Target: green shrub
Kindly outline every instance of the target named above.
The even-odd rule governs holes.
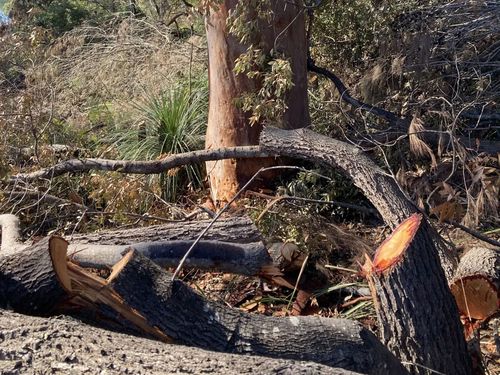
[[[208,90],[206,82],[189,85],[180,85],[157,95],[147,96],[144,100],[133,103],[133,108],[136,115],[136,120],[132,127],[125,126],[117,129],[113,135],[113,143],[122,158],[133,160],[154,160],[168,155],[192,151],[203,148],[206,128],[208,105]],[[178,195],[179,188],[189,185],[194,188],[202,187],[202,168],[197,165],[191,165],[159,176],[165,199],[174,201]]]

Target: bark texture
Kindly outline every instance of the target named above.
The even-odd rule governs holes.
[[[272,259],[262,242],[240,244],[218,241],[203,241],[199,242],[190,254],[185,263],[185,268],[194,268],[204,270],[214,270],[218,272],[223,272],[255,276],[261,274],[264,267],[273,265]],[[130,245],[103,245],[71,244],[69,248],[69,255],[71,259],[84,267],[98,268],[111,267],[122,258],[122,254]],[[159,265],[165,267],[176,267],[194,241],[177,240],[170,241],[146,242],[131,244],[138,252],[152,260]]]
[[[50,243],[54,238],[45,238],[36,244],[20,251],[7,253],[9,255],[3,255],[3,248],[0,254],[0,308],[11,308],[20,312],[32,314],[44,314],[50,312],[59,301],[66,295],[53,268],[52,260],[49,251]]]
[[[235,100],[247,92],[256,93],[260,87],[259,79],[250,79],[244,74],[234,74],[235,60],[249,47],[239,43],[237,39],[229,33],[226,20],[229,14],[243,0],[224,0],[217,4],[217,10],[212,9],[207,17],[206,22],[209,62],[209,109],[206,145],[207,149],[258,144],[262,124],[249,125],[248,116],[236,105]],[[279,1],[271,1],[273,13],[270,23],[262,21],[259,27],[260,47],[267,54],[273,49],[291,59],[294,86],[287,94],[288,109],[283,118],[285,126],[291,129],[306,126],[309,122],[307,95],[307,74],[305,22],[303,9],[290,3]],[[241,183],[245,182],[260,168],[265,165],[270,165],[273,161],[243,159],[207,162],[207,170],[210,177],[211,194],[214,202],[228,201],[235,195]]]
[[[439,264],[439,259],[432,243],[432,239],[429,235],[428,224],[424,221],[402,258],[390,269],[372,277],[375,293],[377,314],[381,340],[396,356],[406,363],[411,372],[417,374],[428,374],[427,368],[446,374],[472,374],[472,369],[456,305]]]
[[[390,177],[359,149],[347,143],[323,136],[306,129],[289,130],[291,131],[268,127],[261,134],[261,144],[266,150],[286,156],[317,162],[327,166],[340,169],[346,175],[351,178],[355,186],[357,186],[376,208],[384,220],[390,227],[394,228],[413,213],[418,212],[417,208],[401,191],[394,180]],[[436,244],[442,268],[444,269],[447,279],[451,281],[458,263],[458,257],[442,243],[438,235],[431,227],[427,226],[432,241]]]
[[[244,356],[210,352],[202,349],[172,345],[88,325],[74,318],[61,316],[47,319],[17,314],[0,309],[0,373],[13,375],[54,373],[69,374],[166,374],[181,373],[198,374],[205,373],[228,374],[303,374],[354,375],[359,374],[342,369],[337,369],[315,363],[290,360],[265,358],[257,356]]]
[[[76,234],[69,239],[72,244],[128,245],[140,242],[172,241],[181,240],[194,240],[205,227],[209,224],[211,220],[202,220],[198,221],[191,221],[179,223],[169,223],[125,230],[107,230],[94,233]],[[263,241],[261,234],[253,223],[248,217],[241,216],[239,217],[230,217],[221,219],[215,222],[211,229],[204,236],[205,240],[223,241],[233,243],[253,243]]]
[[[405,373],[404,369],[396,359],[378,340],[374,335],[356,322],[342,319],[330,319],[315,317],[300,317],[281,318],[253,315],[209,301],[197,294],[179,280],[172,281],[171,275],[140,254],[134,253],[116,276],[111,279],[108,286],[124,299],[125,304],[145,317],[149,325],[156,327],[171,339],[178,343],[221,352],[258,355],[270,357],[312,361],[335,367],[371,374],[398,374]]]
[[[449,273],[453,272],[454,266],[451,262],[449,254],[442,249],[439,254],[435,246],[437,235],[424,219],[414,240],[397,267],[376,284],[379,301],[377,310],[381,327],[382,340],[396,356],[405,362],[426,366],[445,373],[464,374],[470,373],[470,363],[456,305],[448,287],[447,280],[439,262]],[[387,223],[394,227],[418,209],[404,196],[395,183],[362,152],[351,145],[325,137],[304,129],[289,131],[266,127],[261,137],[261,145],[271,151],[278,151],[289,156],[315,161],[340,169],[352,179],[354,183],[374,205]],[[412,366],[411,371],[415,373],[426,373],[422,367]]]
[[[500,304],[500,253],[498,250],[482,247],[476,247],[469,251],[462,257],[456,273],[454,281],[451,285],[451,289],[456,301],[461,314],[469,318],[481,320],[486,319],[498,311]]]

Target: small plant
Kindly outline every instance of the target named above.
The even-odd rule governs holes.
[[[208,91],[206,82],[184,86],[180,85],[156,95],[151,95],[143,100],[132,104],[137,119],[131,127],[124,126],[116,130],[113,135],[114,141],[113,143],[122,158],[133,160],[153,160],[174,154],[192,151],[203,148],[206,127],[208,104]],[[160,175],[160,182],[165,199],[172,201],[176,200],[180,186],[189,186],[195,188],[202,187],[202,168],[198,165],[191,165]]]

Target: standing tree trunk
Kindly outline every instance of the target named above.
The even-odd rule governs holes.
[[[246,93],[255,93],[262,87],[258,78],[250,78],[243,74],[234,73],[235,61],[249,46],[240,44],[235,36],[229,33],[227,19],[242,0],[223,0],[215,10],[211,9],[206,20],[209,62],[209,104],[208,127],[206,137],[206,149],[213,149],[222,147],[258,144],[260,133],[262,129],[262,122],[249,125],[249,113],[245,113],[237,104],[237,99]],[[285,100],[288,108],[283,115],[284,127],[291,129],[307,126],[309,121],[307,90],[306,32],[303,8],[283,0],[271,2],[272,14],[268,21],[258,20],[259,46],[253,46],[262,49],[267,57],[271,50],[290,60],[293,76],[293,88],[286,93]],[[246,182],[260,167],[272,164],[274,160],[231,159],[222,161],[207,162],[207,171],[210,177],[211,192],[214,203],[228,201],[232,198],[242,184]],[[253,1],[243,6],[253,7]]]

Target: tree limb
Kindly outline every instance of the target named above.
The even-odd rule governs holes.
[[[57,164],[51,167],[30,173],[18,174],[10,177],[9,181],[13,182],[18,181],[31,181],[39,179],[48,179],[68,173],[83,172],[87,172],[92,170],[113,171],[122,173],[141,174],[155,174],[162,173],[170,169],[194,163],[216,160],[235,158],[258,158],[271,157],[276,155],[264,151],[258,146],[241,146],[211,150],[201,150],[172,155],[160,160],[148,161],[140,161],[97,159],[93,158],[83,159],[72,159]]]

